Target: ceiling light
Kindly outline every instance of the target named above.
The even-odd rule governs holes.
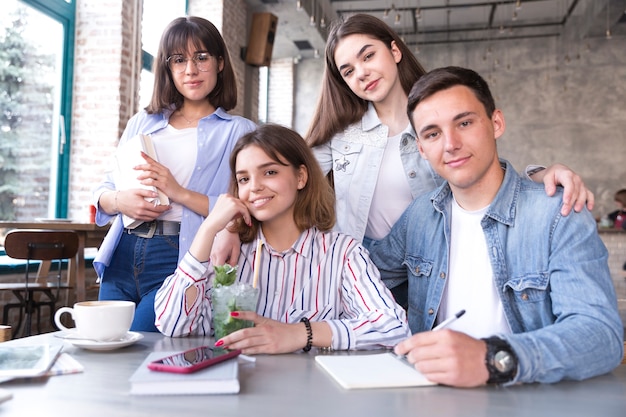
[[[320,27],[322,28],[326,28],[327,24],[326,23],[325,17],[323,15],[320,20]]]
[[[415,11],[415,16],[416,20],[421,21],[422,17],[421,13],[421,9],[419,8],[418,7]]]
[[[396,25],[400,25],[401,21],[401,16],[398,12],[395,17],[394,24]]]
[[[302,9],[302,2],[301,0],[297,0],[296,3],[296,9],[297,11],[301,11]]]
[[[517,0],[516,3],[515,8],[516,10],[520,10],[521,8],[521,0]]]

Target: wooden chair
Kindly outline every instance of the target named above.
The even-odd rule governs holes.
[[[69,272],[77,254],[79,242],[77,233],[73,231],[53,230],[13,230],[6,235],[5,242],[5,250],[7,255],[12,258],[26,260],[26,270],[23,282],[5,283],[0,283],[0,291],[11,291],[19,301],[5,304],[3,312],[3,323],[8,324],[10,310],[19,309],[19,321],[13,328],[12,337],[16,337],[22,327],[22,323],[24,320],[23,336],[30,336],[33,316],[36,312],[38,333],[41,333],[41,307],[48,307],[50,311],[50,321],[54,328],[54,315],[61,290],[69,291],[71,287]],[[41,261],[40,267],[35,280],[31,276],[30,266],[33,261]],[[58,261],[58,272],[50,277],[49,272],[51,261]],[[68,272],[65,280],[62,280],[62,268],[63,260],[69,260]]]
[[[11,326],[5,325],[0,325],[0,342],[4,342],[10,340],[12,335],[11,332]]]

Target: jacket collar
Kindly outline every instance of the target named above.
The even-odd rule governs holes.
[[[503,181],[494,199],[491,203],[487,211],[486,216],[493,218],[495,220],[510,226],[514,224],[516,209],[521,187],[521,177],[507,160],[500,159],[500,166],[504,169],[505,173]],[[453,196],[447,181],[435,191],[431,198],[432,203],[435,209],[440,212],[444,212],[450,206]]]

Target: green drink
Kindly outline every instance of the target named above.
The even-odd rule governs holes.
[[[256,311],[259,289],[247,284],[234,283],[236,275],[236,267],[231,267],[227,265],[215,267],[216,275],[211,297],[212,301],[212,316],[215,341],[237,330],[249,327],[253,327],[254,323],[252,321],[233,318],[230,314],[233,311]]]

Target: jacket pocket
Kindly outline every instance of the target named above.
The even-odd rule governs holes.
[[[431,275],[433,267],[433,261],[424,259],[423,257],[415,256],[410,256],[404,261],[404,265],[407,267],[411,277],[419,278],[422,277],[428,277]]]
[[[543,302],[549,295],[548,289],[549,285],[549,274],[545,273],[532,273],[517,277],[512,278],[507,281],[504,286],[509,288],[513,291],[514,297],[521,302]]]

